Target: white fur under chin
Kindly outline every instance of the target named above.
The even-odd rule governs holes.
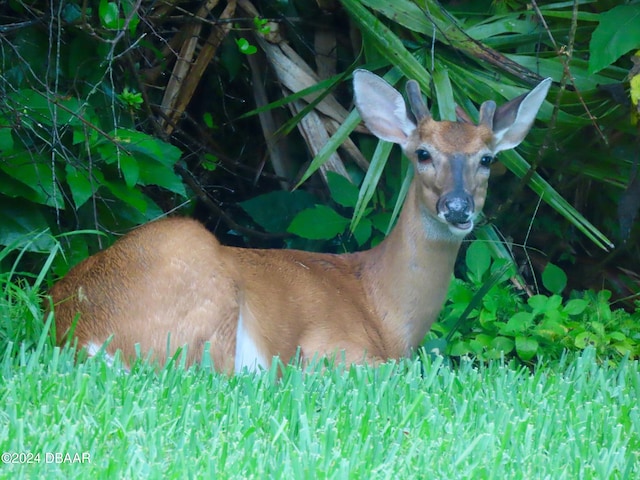
[[[443,213],[442,212],[437,215],[437,220],[442,224],[446,225],[449,231],[454,237],[459,238],[463,238],[467,236],[473,229],[475,225],[475,219],[478,214],[472,214],[467,222],[464,223],[465,227],[460,229],[459,224],[453,224],[447,221]]]
[[[434,240],[439,240],[460,241],[470,233],[474,227],[474,218],[469,218],[469,227],[461,229],[452,224],[447,221],[442,214],[435,216],[431,213],[423,209],[422,214],[423,226],[426,236]]]

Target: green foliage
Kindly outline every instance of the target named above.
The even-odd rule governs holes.
[[[349,223],[349,219],[342,216],[333,209],[324,205],[318,205],[312,208],[303,210],[293,220],[288,228],[288,232],[313,240],[328,240],[342,233]]]
[[[125,105],[131,109],[139,110],[144,101],[141,93],[132,91],[125,87],[122,92],[118,97]]]
[[[135,5],[135,1],[131,0],[127,0],[116,2],[111,2],[107,0],[100,0],[98,12],[101,24],[106,29],[118,31],[128,27],[128,30],[131,35],[135,35],[136,28],[140,21],[138,14],[132,9]],[[73,3],[69,5],[75,5]]]
[[[542,272],[542,281],[545,288],[554,294],[561,295],[567,284],[567,277],[563,270],[549,262]]]
[[[257,51],[257,47],[249,43],[249,42],[246,38],[242,37],[237,39],[236,38],[236,43],[240,52],[246,55],[252,55],[256,53]]]
[[[463,65],[459,55],[450,55],[446,48],[427,51],[424,46],[439,41],[471,59],[480,58],[487,59],[481,44],[469,42],[467,30],[474,27],[480,27],[485,20],[476,23],[471,16],[461,20],[452,17],[435,1],[426,1],[426,16],[422,7],[408,0],[403,0],[391,3],[377,0],[344,0],[343,5],[365,35],[365,44],[369,44],[391,65],[398,69],[408,78],[416,79],[427,96],[437,99],[437,107],[441,118],[451,117],[456,103],[472,109],[472,100],[476,105],[489,98],[496,97],[495,92],[500,91],[502,96],[511,98],[523,92],[520,88],[507,82],[506,76],[495,82],[483,72],[470,73],[471,63]],[[518,176],[525,178],[530,187],[546,202],[599,246],[609,248],[613,244],[607,238],[574,208],[522,157],[517,152],[509,151],[501,156],[503,163]],[[402,41],[394,29],[401,27],[423,39],[415,44]],[[557,63],[557,72],[545,71],[539,72],[544,76],[552,76],[556,72],[562,75],[563,70],[560,56],[554,54],[548,61]],[[505,33],[501,27],[484,31],[485,41]],[[557,116],[559,123],[567,121],[575,125],[575,116]],[[540,116],[544,119],[551,111],[543,105]],[[539,50],[530,45],[535,55],[535,63],[539,65]],[[387,26],[376,14],[390,19],[393,26]],[[506,59],[498,68],[517,69],[515,65],[507,65]],[[548,6],[544,14],[553,15],[557,7]],[[533,74],[520,67],[522,76]],[[521,12],[511,14],[515,22]],[[492,21],[498,22],[497,18],[486,19],[488,25]],[[584,121],[578,121],[582,126],[589,123]],[[431,81],[436,92],[432,91]],[[448,32],[444,36],[439,32]],[[497,100],[502,102],[504,97]]]
[[[26,238],[35,232],[51,231],[55,236],[68,228],[94,228],[99,225],[108,230],[122,230],[158,217],[163,213],[151,194],[156,186],[183,200],[186,196],[185,186],[173,170],[182,155],[181,149],[137,128],[135,116],[143,112],[143,95],[129,88],[127,78],[114,79],[112,55],[117,54],[120,47],[110,49],[101,38],[110,39],[122,31],[134,36],[140,20],[133,1],[112,2],[101,0],[94,11],[99,21],[93,36],[88,36],[73,23],[61,25],[55,33],[60,39],[52,42],[38,24],[17,29],[2,37],[4,69],[0,78],[0,88],[3,94],[0,104],[0,147],[2,151],[0,170],[0,245],[10,245],[21,237]],[[82,23],[91,10],[83,10],[73,2],[67,4],[62,15],[69,22]],[[87,252],[96,244],[89,236],[65,241],[69,253]],[[54,245],[51,236],[41,236],[37,242],[22,242],[32,252],[50,252]],[[54,266],[62,274],[67,267],[59,256]]]
[[[276,191],[239,203],[255,222],[266,231],[272,233],[280,233],[287,232],[303,239],[323,242],[313,247],[317,250],[326,250],[337,244],[348,245],[351,239],[355,240],[357,247],[381,241],[389,228],[391,216],[383,211],[385,202],[383,197],[379,196],[374,208],[370,207],[363,212],[364,216],[352,230],[350,218],[359,201],[359,195],[362,191],[347,178],[333,172],[327,172],[327,181],[330,194],[335,206],[321,204],[317,198],[302,190],[292,192]],[[298,241],[291,245],[301,245]],[[310,244],[301,244],[309,248]]]
[[[487,291],[483,289],[493,273],[498,272],[505,259],[494,260],[489,249],[484,242],[476,241],[469,246],[466,254],[467,282],[455,278],[451,285],[448,302],[443,311],[440,320],[433,327],[431,336],[437,336],[424,343],[428,351],[436,347],[452,356],[473,356],[481,360],[497,359],[503,356],[516,358],[525,363],[533,362],[538,358],[558,359],[565,350],[582,350],[593,346],[600,358],[614,358],[627,355],[633,358],[640,357],[640,308],[633,314],[620,310],[611,310],[609,291],[579,293],[575,292],[566,300],[560,296],[566,285],[566,275],[557,266],[549,264],[542,274],[542,283],[551,294],[536,294],[526,299],[521,292],[516,291],[505,274],[499,283],[492,283]],[[461,323],[460,318],[470,305],[474,307]],[[447,342],[440,341],[446,337]]]
[[[280,233],[285,232],[291,223],[298,214],[308,208],[312,208],[316,203],[317,199],[307,192],[301,190],[297,190],[293,192],[281,191],[276,191],[255,197],[249,200],[239,203],[243,210],[249,214],[253,220],[266,231],[272,233]]]
[[[640,47],[640,31],[637,27],[640,22],[640,3],[634,2],[629,4],[617,6],[600,14],[598,26],[594,29],[589,46],[590,53],[589,60],[589,73],[595,73],[611,65],[623,55]]]
[[[270,33],[271,29],[269,25],[269,20],[264,18],[254,17],[253,21],[254,27],[258,33],[262,35],[266,35]]]

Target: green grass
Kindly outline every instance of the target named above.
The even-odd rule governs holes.
[[[44,323],[38,300],[42,275],[33,282],[17,282],[11,273],[0,274],[0,450],[18,463],[0,463],[0,478],[117,478],[234,478],[441,479],[640,479],[640,369],[637,361],[599,362],[593,348],[529,370],[495,360],[483,366],[467,361],[451,367],[440,357],[428,361],[410,360],[378,367],[328,368],[312,371],[288,365],[279,378],[276,369],[227,377],[204,367],[185,370],[178,361],[158,371],[141,361],[128,373],[97,358],[76,362],[71,350],[51,346],[48,334],[51,319]]]
[[[276,379],[275,370],[229,377],[201,369],[185,370],[175,365],[156,372],[141,362],[128,375],[96,358],[75,365],[70,351],[44,346],[41,352],[18,351],[18,355],[5,355],[1,365],[0,408],[0,443],[2,452],[40,453],[40,463],[0,466],[0,476],[7,478],[388,478],[554,478],[637,478],[640,473],[640,376],[638,363],[623,361],[616,367],[597,365],[592,351],[534,371],[516,370],[497,361],[481,368],[467,362],[453,369],[437,359],[425,365],[423,375],[419,360],[384,365],[376,369],[360,366],[347,371],[339,367],[306,373],[295,367],[287,367],[281,379]],[[71,464],[47,463],[47,454],[89,454],[90,462]]]

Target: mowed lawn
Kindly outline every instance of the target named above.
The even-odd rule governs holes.
[[[129,374],[96,358],[75,364],[70,351],[45,347],[38,351],[4,356],[0,369],[0,442],[2,453],[1,478],[103,478],[340,479],[618,479],[640,478],[640,375],[638,362],[621,361],[615,366],[600,365],[592,351],[531,370],[514,368],[499,362],[480,367],[471,362],[449,367],[441,358],[390,363],[380,367],[324,368],[309,371],[287,366],[279,379],[275,370],[227,377],[202,368],[186,370],[175,365],[156,371],[141,361]]]

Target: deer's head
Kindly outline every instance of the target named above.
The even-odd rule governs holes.
[[[356,70],[354,74],[354,88],[356,105],[369,130],[381,139],[399,144],[408,158],[412,161],[416,177],[414,181],[422,212],[447,225],[451,233],[457,236],[464,236],[473,229],[475,219],[482,209],[485,201],[490,168],[498,152],[516,147],[525,138],[550,87],[551,79],[545,79],[529,93],[516,98],[498,108],[492,100],[483,103],[480,108],[479,123],[475,124],[462,114],[458,115],[458,121],[437,121],[433,119],[421,95],[418,83],[412,79],[407,84],[407,97],[413,116],[409,113],[401,94],[380,77],[366,70]]]

